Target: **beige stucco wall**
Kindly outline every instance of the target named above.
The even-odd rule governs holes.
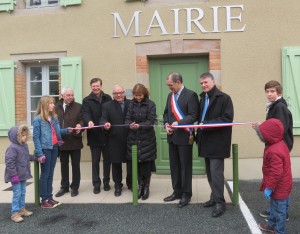
[[[117,83],[123,85],[127,88],[131,88],[137,81],[136,66],[136,43],[152,42],[176,39],[216,39],[221,40],[221,80],[222,90],[232,96],[235,109],[235,121],[243,122],[265,120],[265,99],[263,87],[268,80],[273,79],[281,81],[281,48],[287,46],[300,46],[300,16],[299,0],[291,0],[284,2],[280,0],[264,1],[242,0],[214,1],[201,1],[197,3],[184,5],[160,4],[156,1],[146,3],[138,2],[127,3],[122,0],[101,1],[97,0],[83,0],[83,4],[76,6],[70,6],[57,12],[41,10],[30,13],[22,11],[16,11],[12,13],[0,12],[0,33],[1,47],[0,60],[11,59],[14,54],[66,52],[67,56],[81,56],[83,61],[83,97],[90,92],[89,83],[90,77],[99,76],[104,80],[103,91],[110,93],[113,85]],[[201,8],[206,13],[201,23],[210,32],[213,27],[211,6],[227,6],[231,5],[243,5],[242,22],[234,20],[233,28],[240,28],[246,23],[245,32],[224,32],[226,28],[225,8],[221,7],[219,11],[219,23],[220,33],[202,33],[194,27],[195,34],[172,35],[173,29],[173,17],[171,9],[178,8]],[[119,28],[120,38],[113,38],[113,17],[111,13],[119,12],[127,28],[134,11],[143,11],[140,15],[140,34],[145,34],[155,10],[158,11],[165,26],[170,35],[160,35],[161,30],[152,28],[150,36],[133,37],[131,30],[128,37],[124,37]],[[263,145],[258,139],[250,126],[233,127],[233,143],[239,144],[239,157],[249,163],[243,164],[246,170],[256,167],[253,159],[262,157]],[[295,144],[291,155],[296,158],[300,155],[300,137],[295,136]],[[4,155],[8,143],[6,138],[0,136],[0,154]],[[184,11],[180,11],[180,32],[185,32],[185,22]],[[89,149],[85,146],[83,160],[89,160]],[[232,14],[236,15],[242,11],[234,10]],[[0,157],[0,164],[4,158]]]

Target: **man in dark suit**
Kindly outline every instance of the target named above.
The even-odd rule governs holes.
[[[207,178],[212,191],[211,193],[210,200],[204,203],[203,207],[214,207],[212,213],[212,217],[219,217],[224,213],[226,208],[224,196],[224,159],[230,157],[231,140],[232,132],[232,126],[228,127],[211,128],[203,129],[198,129],[197,134],[197,141],[199,149],[199,156],[205,158]],[[216,87],[213,75],[210,73],[205,73],[200,76],[200,84],[203,91],[200,95],[200,124],[219,123],[229,123],[233,121],[234,112],[232,100],[231,100],[230,96],[222,92]]]
[[[181,199],[178,205],[179,208],[186,206],[190,201],[192,194],[192,159],[193,131],[190,129],[174,129],[173,126],[178,125],[182,125],[193,124],[197,119],[199,115],[199,104],[198,97],[196,93],[184,87],[181,74],[173,72],[167,75],[166,84],[172,92],[168,96],[166,105],[163,116],[165,128],[167,133],[167,140],[169,144],[169,155],[173,193],[164,199],[165,202],[172,201],[177,199]]]
[[[110,191],[110,184],[109,186],[110,179],[110,164],[107,151],[107,137],[103,129],[97,128],[92,128],[87,130],[87,143],[90,148],[92,159],[92,183],[94,188],[93,191],[94,194],[99,194],[101,190],[100,188],[101,184],[100,173],[100,166],[99,168],[101,154],[102,152],[103,160],[103,182],[105,191]],[[82,116],[85,126],[92,127],[95,125],[98,125],[102,114],[102,105],[107,102],[113,99],[102,91],[102,80],[99,78],[92,78],[90,82],[91,93],[83,99],[82,108]]]
[[[104,124],[104,128],[108,137],[107,148],[108,146],[108,154],[110,161],[112,164],[112,172],[113,180],[115,184],[115,190],[114,195],[117,197],[121,195],[123,186],[122,181],[122,163],[128,161],[126,160],[127,146],[127,137],[129,129],[121,126],[125,123],[125,119],[128,107],[130,101],[126,99],[125,94],[124,87],[117,85],[113,89],[112,93],[113,95],[113,100],[103,104],[103,110],[101,119],[100,124]],[[127,173],[126,182],[129,189],[131,189],[131,171],[128,171],[128,165],[127,167]],[[113,126],[118,125],[120,126]]]

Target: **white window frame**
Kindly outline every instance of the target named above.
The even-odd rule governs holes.
[[[27,122],[28,126],[32,126],[32,121],[34,120],[30,118],[32,113],[31,108],[31,98],[34,97],[40,97],[40,95],[31,95],[31,87],[30,82],[31,84],[30,68],[35,67],[41,67],[42,69],[42,81],[41,79],[42,85],[42,92],[41,96],[47,95],[52,96],[55,98],[59,97],[59,93],[56,95],[50,95],[49,92],[49,88],[50,84],[49,79],[49,68],[52,66],[57,66],[58,68],[58,76],[59,74],[59,63],[57,60],[56,62],[52,62],[41,64],[37,63],[33,63],[27,64],[26,69],[27,96],[26,98],[27,100]],[[59,86],[59,80],[57,80],[58,84]]]

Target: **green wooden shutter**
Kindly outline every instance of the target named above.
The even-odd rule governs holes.
[[[81,0],[60,0],[60,4],[61,6],[65,6],[65,7],[69,5],[72,5],[81,4]]]
[[[13,10],[14,6],[15,3],[16,5],[16,0],[0,0],[0,11],[9,11]]]
[[[60,59],[60,63],[61,81],[61,88],[65,87],[69,87],[73,89],[74,91],[75,101],[81,103],[82,101],[82,64],[81,57],[64,57]]]
[[[11,127],[15,125],[15,101],[14,78],[14,65],[13,61],[0,61],[0,136],[7,136],[8,131]]]
[[[292,113],[293,117],[293,135],[300,135],[300,95],[299,97],[300,91],[300,47],[286,47],[282,49],[282,71],[283,97],[288,101],[289,108]]]

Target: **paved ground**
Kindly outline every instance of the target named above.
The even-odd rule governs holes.
[[[227,204],[227,211],[221,218],[211,218],[211,208],[205,209],[198,203],[194,203],[182,209],[178,209],[175,204],[140,204],[134,207],[131,203],[115,204],[92,203],[80,204],[63,204],[57,208],[48,210],[42,209],[32,204],[28,204],[27,208],[34,212],[34,216],[26,218],[25,222],[17,224],[13,223],[10,219],[10,205],[7,203],[0,203],[0,233],[185,233],[240,234],[261,233],[250,228],[247,221],[244,217],[240,206],[235,207],[230,203]],[[249,208],[257,223],[264,221],[259,216],[259,212],[267,205],[265,201],[262,193],[257,191],[259,186],[259,181],[240,181],[240,193],[241,197]],[[292,197],[292,204],[290,208],[290,220],[287,224],[287,233],[295,234],[300,233],[300,180],[294,181],[294,187]]]

